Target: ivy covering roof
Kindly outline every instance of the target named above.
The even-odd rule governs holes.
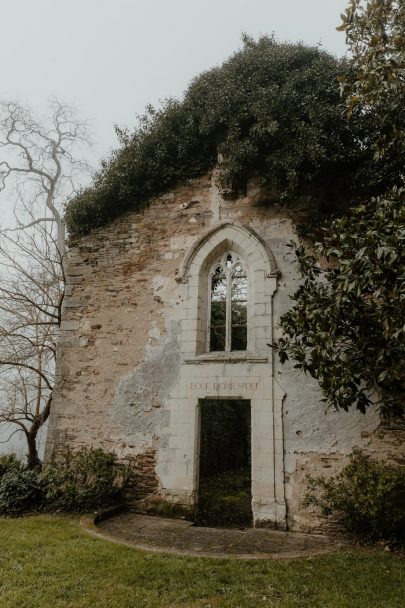
[[[157,109],[149,106],[132,131],[117,128],[120,146],[101,166],[91,186],[83,190],[67,204],[65,217],[71,235],[81,235],[109,222],[126,211],[142,207],[153,197],[190,179],[204,174],[218,162],[218,152],[222,160],[219,165],[222,184],[232,194],[244,189],[249,178],[255,176],[277,193],[278,199],[290,205],[299,200],[313,200],[321,208],[333,207],[336,196],[353,199],[357,192],[377,192],[393,182],[399,170],[397,160],[387,157],[375,163],[366,142],[367,118],[356,121],[356,127],[347,121],[338,83],[338,76],[350,77],[350,67],[346,61],[339,60],[317,47],[277,42],[274,38],[265,36],[255,41],[245,35],[242,48],[221,65],[199,75],[190,84],[181,100],[168,99]]]

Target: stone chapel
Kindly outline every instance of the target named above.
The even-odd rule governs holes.
[[[58,378],[45,453],[48,457],[67,446],[73,449],[86,445],[114,451],[121,460],[134,462],[139,492],[145,504],[165,502],[191,508],[198,503],[201,453],[202,413],[207,402],[214,403],[219,412],[223,403],[242,403],[249,421],[249,467],[251,479],[251,504],[253,525],[312,532],[322,529],[323,522],[301,506],[308,474],[329,475],[342,467],[353,447],[394,459],[402,448],[398,432],[381,427],[378,411],[326,412],[315,381],[294,368],[291,362],[281,365],[270,344],[279,336],[278,319],[288,309],[298,281],[293,252],[287,245],[293,239],[298,240],[296,221],[281,205],[267,204],[266,194],[252,181],[244,195],[232,200],[223,195],[214,171],[149,202],[144,209],[131,212],[79,239],[71,248],[58,359]]]

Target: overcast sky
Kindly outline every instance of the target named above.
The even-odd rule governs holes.
[[[0,44],[1,68],[1,99],[16,99],[44,112],[49,99],[54,96],[77,107],[81,117],[89,119],[95,142],[92,162],[105,155],[117,144],[113,123],[131,127],[147,103],[157,104],[159,100],[169,96],[181,96],[191,78],[206,69],[222,62],[240,46],[241,33],[246,32],[255,37],[261,34],[274,32],[278,39],[320,44],[327,50],[340,57],[345,51],[344,34],[336,32],[340,14],[345,8],[347,0],[51,0],[0,0],[1,31]]]
[[[345,37],[335,30],[348,0],[57,0],[0,0],[1,33],[0,38],[1,77],[0,100],[17,100],[45,115],[49,99],[55,97],[77,107],[80,117],[89,120],[95,143],[91,158],[94,165],[117,144],[113,124],[132,127],[147,103],[158,104],[159,100],[171,96],[180,97],[194,75],[220,63],[240,47],[241,33],[245,32],[255,37],[273,31],[279,40],[300,41],[315,45],[321,43],[325,49],[338,56],[345,53]],[[0,224],[4,226],[10,221],[13,200],[4,193],[0,197]]]

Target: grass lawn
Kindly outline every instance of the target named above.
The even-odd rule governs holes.
[[[396,556],[382,551],[353,550],[340,552],[335,555],[304,560],[274,561],[230,561],[168,556],[142,552],[91,537],[81,530],[77,520],[65,517],[45,515],[18,519],[0,519],[0,608],[162,608],[166,607],[215,608],[219,607],[246,608],[274,607],[287,608],[395,608],[404,607],[405,589],[405,561]]]

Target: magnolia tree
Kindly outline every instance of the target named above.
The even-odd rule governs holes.
[[[346,11],[341,15],[342,23],[338,30],[345,32],[347,45],[352,56],[352,62],[354,69],[354,79],[347,76],[340,76],[342,91],[347,97],[348,114],[355,119],[362,115],[367,114],[374,118],[374,131],[371,135],[376,158],[386,154],[388,149],[395,147],[398,154],[398,146],[404,150],[405,143],[405,4],[402,0],[350,0]]]
[[[72,109],[56,101],[51,106],[50,123],[45,125],[37,122],[29,110],[16,103],[4,103],[0,105],[0,188],[3,192],[2,198],[10,207],[10,199],[14,198],[15,207],[11,226],[0,229],[0,425],[6,425],[10,435],[18,431],[26,437],[29,467],[40,466],[37,443],[38,433],[50,415],[54,384],[56,345],[61,318],[65,284],[66,254],[65,226],[63,216],[64,202],[72,196],[88,168],[86,163],[77,159],[77,150],[88,141],[86,126],[77,120]]]
[[[281,361],[292,358],[297,367],[312,375],[319,383],[325,402],[329,405],[346,410],[353,406],[364,412],[371,403],[378,404],[384,418],[403,417],[405,390],[405,220],[404,173],[397,175],[397,187],[351,210],[349,214],[326,225],[311,254],[302,247],[295,247],[303,282],[293,297],[292,309],[280,318],[284,335],[277,344]],[[394,153],[405,164],[405,3],[394,0],[350,0],[340,29],[346,32],[348,46],[352,53],[354,80],[341,79],[347,96],[348,111],[352,121],[368,119],[370,127],[361,145],[375,148],[375,158]]]
[[[295,249],[303,282],[293,297],[294,306],[280,319],[284,335],[278,342],[279,355],[282,362],[290,357],[295,360],[296,366],[317,379],[327,404],[337,409],[348,410],[352,405],[364,413],[370,404],[378,404],[384,417],[401,416],[403,412],[405,367],[405,233],[404,224],[405,190],[395,190],[353,209],[350,215],[336,220],[323,230],[322,241],[315,243],[315,255],[308,253],[302,246]]]

